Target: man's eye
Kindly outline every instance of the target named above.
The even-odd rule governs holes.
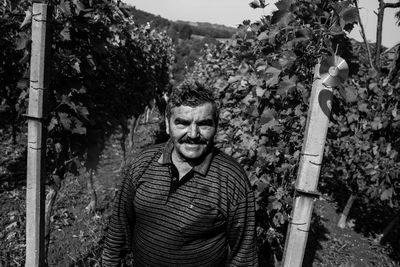
[[[209,126],[210,127],[214,125],[213,121],[202,121],[204,122],[200,122],[199,121],[198,126]]]
[[[175,123],[177,125],[187,126],[191,123],[189,122],[180,120],[176,120]]]

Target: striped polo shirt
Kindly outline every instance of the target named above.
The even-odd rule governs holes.
[[[202,162],[180,179],[178,172],[171,159],[173,144],[170,140],[165,144],[159,144],[145,150],[134,160],[125,176],[117,196],[104,247],[102,258],[103,266],[117,266],[126,251],[133,250],[135,266],[257,266],[254,196],[245,172],[235,160],[216,149],[207,154]]]

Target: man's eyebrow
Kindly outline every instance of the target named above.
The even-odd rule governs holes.
[[[214,122],[214,120],[210,118],[208,119],[200,120],[195,123],[199,124],[212,125]],[[191,122],[191,120],[183,119],[185,118],[178,118],[180,117],[174,119],[175,124],[176,123],[186,123],[190,124]]]

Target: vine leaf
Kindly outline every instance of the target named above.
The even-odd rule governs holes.
[[[380,199],[383,201],[388,200],[392,198],[393,190],[393,188],[389,188],[389,189],[384,190],[380,196]]]
[[[357,23],[358,21],[357,9],[354,7],[349,6],[340,12],[341,24],[342,28],[345,28],[347,25]]]
[[[268,67],[265,71],[265,84],[267,88],[270,87],[272,87],[279,83],[279,76],[281,72],[282,71],[274,67]]]
[[[279,133],[280,131],[280,127],[278,126],[281,126],[279,122],[275,119],[273,119],[268,122],[262,125],[260,131],[261,134],[265,134],[267,133],[269,129],[273,129],[277,132]]]
[[[64,16],[68,17],[72,16],[71,10],[70,3],[69,1],[61,0],[59,4],[58,6],[57,4],[58,9],[62,11],[61,12],[65,15]]]
[[[276,210],[280,210],[282,207],[282,203],[280,201],[276,200],[272,203],[272,209]]]
[[[71,132],[77,134],[81,135],[85,135],[87,132],[86,128],[84,127],[82,122],[79,120],[75,118],[72,119],[72,120],[74,124],[74,127],[73,127]]]
[[[257,38],[260,42],[261,41],[269,38],[268,32],[266,31],[264,31],[260,33]]]
[[[77,71],[77,73],[80,73],[81,71],[80,66],[80,62],[81,61],[77,60],[72,64],[71,63],[71,67]]]
[[[249,71],[249,65],[247,64],[248,63],[242,62],[239,67],[238,70],[238,74],[244,75],[245,74]]]
[[[263,112],[260,117],[260,124],[264,124],[269,122],[277,117],[277,113],[276,111],[272,109],[266,108]]]
[[[285,11],[289,11],[291,6],[294,2],[296,0],[281,0],[277,2],[276,1],[275,6],[276,6],[278,10]]]
[[[18,82],[16,87],[19,89],[24,90],[28,88],[29,86],[29,79],[25,78],[21,78]]]
[[[260,8],[264,8],[270,4],[265,4],[265,0],[253,0],[250,4],[249,2],[249,6],[253,8],[253,9]]]
[[[230,84],[240,81],[242,81],[243,77],[243,75],[237,75],[235,76],[230,76],[228,80],[229,85]]]
[[[256,93],[257,97],[262,97],[264,94],[266,90],[266,89],[263,88],[259,86],[257,86],[256,89]]]
[[[241,134],[242,146],[247,150],[254,150],[257,146],[257,140],[254,139],[254,137],[248,134],[243,134],[242,136]]]
[[[373,121],[372,121],[370,125],[371,125],[372,130],[378,130],[382,129],[383,126],[381,117],[375,117]]]
[[[70,30],[68,26],[65,26],[63,30],[60,33],[61,36],[64,41],[71,41],[71,39]]]
[[[47,129],[49,132],[54,129],[55,126],[58,125],[58,122],[56,118],[54,117],[52,117],[47,128]]]
[[[256,0],[253,0],[253,1],[249,3],[249,6],[254,9],[262,7],[261,6],[261,5],[260,1]]]
[[[353,86],[347,86],[340,92],[344,92],[342,94],[347,104],[348,103],[353,103],[357,101],[358,100],[358,96],[357,89]]]
[[[214,89],[215,87],[218,91],[218,93],[222,93],[229,85],[230,84],[226,81],[222,79],[218,79],[214,84]]]
[[[81,13],[79,12],[85,11],[86,8],[85,7],[83,3],[79,0],[73,0],[73,2],[76,8],[76,12],[78,16]]]
[[[90,55],[90,54],[86,56],[86,58],[89,64],[92,68],[94,70],[98,69],[97,68],[97,67],[92,55]]]
[[[291,92],[293,91],[293,90],[296,86],[297,76],[295,75],[293,75],[290,79],[288,75],[287,75],[285,76],[284,76],[282,81],[279,84],[278,91],[277,89],[277,94],[281,96],[285,96]]]
[[[11,11],[14,11],[18,6],[21,1],[22,0],[4,0],[3,6],[5,7],[9,6]]]
[[[25,32],[20,32],[18,35],[18,36],[15,43],[15,50],[22,50],[28,47],[28,45],[31,41],[30,36]]]
[[[333,6],[335,10],[335,11],[338,15],[340,20],[340,26],[342,29],[351,30],[353,27],[354,23],[358,23],[358,12],[356,8],[350,5],[352,3],[349,1],[344,1],[336,3]]]
[[[30,52],[28,50],[24,50],[24,54],[23,56],[19,61],[20,64],[23,64],[29,61],[30,57]]]
[[[358,106],[358,110],[361,112],[369,113],[367,112],[369,112],[368,105],[367,103],[359,103]]]
[[[284,27],[288,26],[291,21],[293,18],[293,16],[291,12],[283,10],[279,10],[274,12],[271,21],[271,23],[280,26]]]
[[[63,112],[59,112],[58,114],[60,121],[61,124],[65,130],[71,130],[72,121],[71,120],[69,114]]]

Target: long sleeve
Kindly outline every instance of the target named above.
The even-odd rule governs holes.
[[[151,162],[159,155],[159,148],[154,149],[150,149],[143,153],[141,153],[134,159],[126,164],[122,172],[123,179],[116,196],[111,217],[110,217],[107,234],[102,255],[102,266],[106,267],[119,266],[126,253],[128,253],[132,250],[133,233],[135,221],[134,204],[135,194],[139,184],[139,180],[146,170]]]
[[[255,205],[254,194],[252,191],[248,191],[245,197],[242,198],[230,211],[228,215],[228,235],[230,248],[230,252],[226,266],[242,266],[251,267],[258,266],[256,243]]]
[[[103,250],[102,259],[102,266],[107,267],[116,266],[120,266],[121,260],[131,247],[134,220],[133,201],[135,188],[131,176],[125,176],[118,192],[114,203],[113,212],[110,218],[108,230]]]

